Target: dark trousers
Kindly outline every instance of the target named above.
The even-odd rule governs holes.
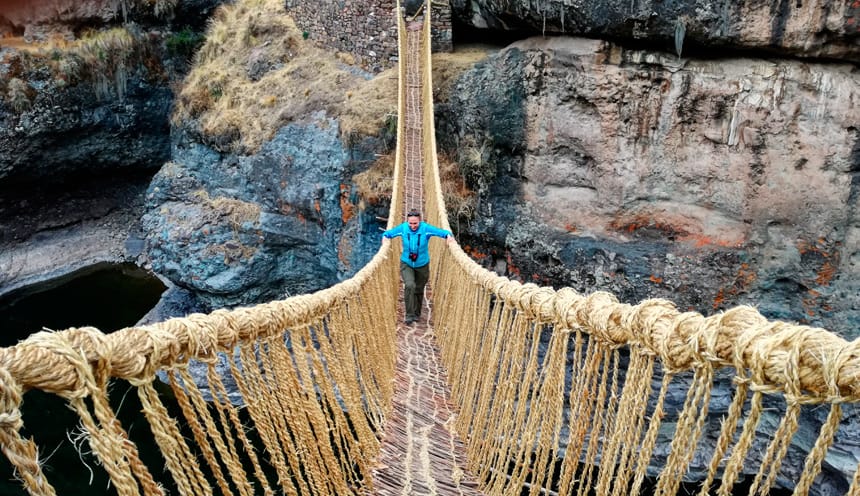
[[[419,267],[413,268],[408,263],[401,262],[400,266],[401,270],[401,277],[404,284],[404,292],[405,318],[409,320],[416,320],[420,316],[423,297],[424,288],[429,278],[429,264]]]

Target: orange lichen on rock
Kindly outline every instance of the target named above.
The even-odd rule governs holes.
[[[693,233],[679,237],[679,241],[691,242],[696,248],[700,248],[708,246],[716,246],[726,248],[737,248],[742,246],[742,239],[718,238],[709,236],[699,233]]]
[[[822,266],[817,273],[817,276],[815,280],[817,284],[821,286],[825,286],[829,285],[836,273],[836,267],[829,261],[831,260],[826,260]]]
[[[726,303],[732,303],[726,300],[733,300],[755,282],[757,276],[755,272],[748,263],[741,263],[741,264],[735,276],[734,282],[728,288],[720,288],[714,298],[713,307],[715,310],[721,307]]]
[[[513,264],[512,256],[509,251],[506,255],[507,269],[509,276],[519,279],[521,275],[520,269]]]
[[[340,184],[340,206],[342,213],[342,221],[345,225],[355,214],[355,205],[351,203],[349,199],[350,195],[350,186],[346,184]]]
[[[344,237],[339,241],[338,246],[337,255],[338,253],[338,260],[346,267],[350,267],[349,258],[351,255],[353,247],[352,241]]]
[[[486,259],[489,255],[480,251],[476,248],[469,245],[464,245],[463,250],[473,259],[477,260],[481,260]]]
[[[608,229],[613,231],[653,238],[658,237],[663,237],[670,241],[676,241],[690,244],[697,248],[711,247],[730,248],[737,248],[743,245],[746,235],[736,227],[728,225],[721,225],[717,227],[707,227],[702,219],[680,213],[659,209],[655,210],[641,211],[619,215],[609,223]]]

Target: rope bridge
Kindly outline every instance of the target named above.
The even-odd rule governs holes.
[[[581,294],[514,282],[480,268],[456,246],[432,245],[433,327],[458,413],[452,425],[465,444],[466,468],[486,494],[677,494],[685,482],[694,457],[704,457],[707,470],[694,489],[700,494],[729,495],[746,476],[749,494],[767,494],[776,481],[806,404],[829,409],[794,483],[796,494],[808,494],[837,435],[845,404],[860,401],[860,340],[848,342],[829,331],[767,320],[751,307],[739,307],[711,317],[677,310],[670,302],[656,299],[629,306],[607,293]],[[391,243],[352,278],[329,289],[251,307],[169,320],[155,325],[124,329],[108,335],[90,327],[35,334],[13,347],[0,349],[0,446],[27,492],[38,495],[57,494],[40,465],[46,455],[23,433],[22,392],[37,389],[61,397],[78,416],[88,444],[119,495],[164,495],[167,483],[185,495],[234,494],[370,494],[377,490],[374,476],[395,393],[399,244]],[[438,175],[433,119],[429,6],[425,7],[420,43],[412,43],[420,84],[407,84],[407,28],[399,17],[400,63],[398,141],[389,228],[403,218],[408,163],[424,162],[410,202],[423,202],[428,222],[449,228]],[[146,466],[110,401],[109,386],[118,380],[128,381],[137,396],[165,466]],[[711,430],[707,421],[713,390],[731,381],[731,402],[720,425]],[[408,96],[422,111],[420,129],[406,130]],[[778,398],[779,423],[771,430],[759,424]],[[681,411],[669,411],[667,397],[680,389],[687,392]],[[189,371],[190,363],[204,363],[207,384],[198,384]],[[860,477],[856,469],[847,494],[860,496]],[[715,447],[701,454],[701,439],[716,438]],[[228,396],[227,382],[234,383],[242,400]],[[172,395],[158,393],[164,379]]]

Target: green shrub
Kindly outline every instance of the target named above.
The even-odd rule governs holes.
[[[99,99],[110,97],[114,89],[120,100],[124,98],[129,66],[134,68],[137,42],[131,33],[126,28],[114,28],[109,30],[85,36],[75,48],[73,52],[81,58],[81,70],[86,71],[88,76],[93,80],[96,90],[96,94]]]
[[[194,54],[206,38],[202,34],[193,30],[189,27],[185,27],[181,31],[171,34],[166,40],[166,46],[169,53],[174,56],[180,56],[188,60],[192,58]]]

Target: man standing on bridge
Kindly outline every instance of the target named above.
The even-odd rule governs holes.
[[[428,246],[430,238],[434,236],[447,239],[448,244],[457,243],[451,232],[421,221],[421,213],[412,208],[407,215],[407,221],[384,232],[382,243],[387,246],[391,238],[401,236],[403,245],[403,250],[400,263],[401,275],[404,285],[405,322],[408,326],[419,319],[423,297],[424,287],[429,278],[429,264],[430,260]]]

